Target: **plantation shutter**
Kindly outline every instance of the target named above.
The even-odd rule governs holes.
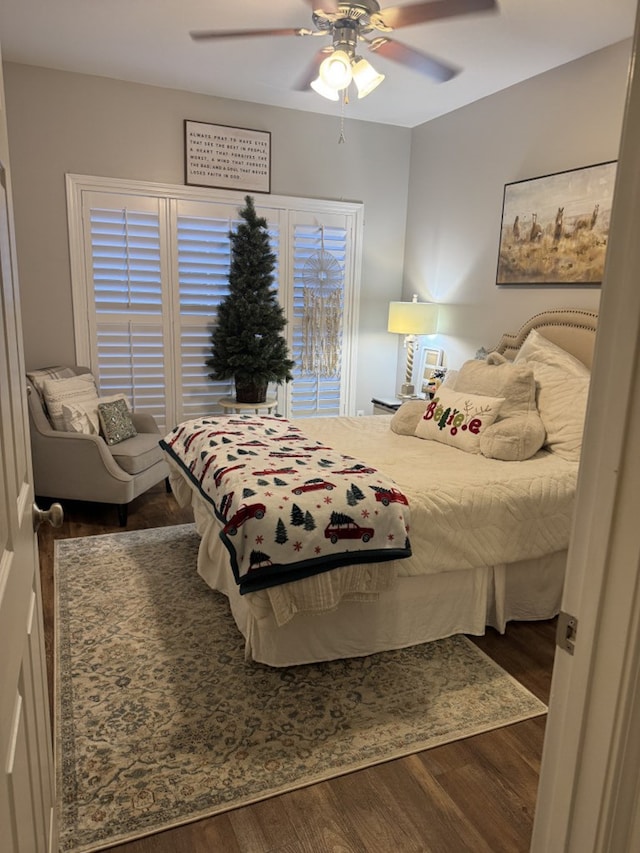
[[[229,218],[207,215],[206,205],[186,205],[178,202],[177,237],[179,340],[178,350],[179,360],[178,373],[182,390],[182,410],[180,420],[195,418],[203,413],[216,411],[216,400],[232,393],[233,380],[213,381],[209,379],[205,361],[209,354],[211,329],[215,322],[218,306],[228,291],[228,275],[230,260],[230,244],[228,233],[232,224]]]
[[[232,380],[212,381],[205,362],[211,353],[210,336],[220,302],[228,292],[230,256],[229,230],[235,230],[244,198],[236,193],[67,175],[75,343],[78,362],[92,368],[103,395],[125,392],[134,410],[152,413],[162,433],[185,420],[221,413],[220,398],[234,393]],[[278,412],[288,417],[346,414],[352,406],[352,377],[356,345],[359,250],[361,239],[361,205],[269,196],[254,198],[258,214],[267,218],[271,247],[277,259],[273,280],[288,320],[285,332],[295,366],[293,382],[269,388],[278,398]],[[331,314],[323,313],[311,297],[322,297],[323,257],[339,267],[339,323],[326,326]]]
[[[216,321],[218,306],[229,291],[228,276],[231,259],[229,232],[235,229],[239,221],[237,204],[201,203],[178,201],[176,205],[177,271],[179,302],[177,309],[179,320],[178,374],[182,405],[179,420],[185,420],[220,411],[217,403],[221,397],[230,396],[234,393],[233,380],[210,380],[206,360],[211,354],[211,330]],[[271,250],[279,256],[278,223],[269,226]],[[256,206],[258,214],[267,217],[269,213]],[[278,266],[274,272],[274,284],[278,284]]]
[[[91,284],[93,309],[90,313],[90,341],[95,357],[92,364],[102,396],[123,391],[134,411],[151,413],[162,428],[167,424],[166,389],[166,310],[163,290],[164,266],[161,238],[160,206],[157,200],[94,194],[87,199],[86,216],[90,244]]]
[[[289,394],[289,409],[291,417],[327,416],[344,414],[347,408],[346,397],[347,356],[345,344],[345,314],[349,306],[346,297],[347,286],[352,280],[350,266],[349,242],[350,235],[342,217],[333,217],[334,224],[318,225],[317,220],[308,224],[295,223],[292,230],[293,274],[293,294],[289,328],[292,356],[295,362],[294,379]]]

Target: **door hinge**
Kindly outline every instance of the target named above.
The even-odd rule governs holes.
[[[561,610],[558,617],[556,637],[556,645],[573,655],[575,647],[575,641],[577,633],[578,622],[577,618]]]

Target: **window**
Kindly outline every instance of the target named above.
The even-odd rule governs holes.
[[[204,361],[210,353],[210,331],[217,315],[217,307],[228,291],[228,275],[230,263],[230,248],[229,231],[237,227],[237,206],[177,200],[173,206],[175,213],[175,227],[170,228],[177,268],[174,275],[177,297],[173,307],[175,341],[176,385],[181,402],[178,420],[187,420],[215,411],[217,399],[233,394],[233,381],[218,381],[210,379]],[[279,227],[273,224],[270,228],[270,241],[273,252],[277,254],[279,242]],[[277,267],[273,274],[278,282]]]
[[[91,196],[87,211],[87,229],[90,252],[90,303],[93,308],[89,332],[96,358],[89,360],[98,377],[103,394],[125,391],[134,409],[151,412],[164,423],[165,333],[168,323],[163,287],[163,260],[161,246],[160,220],[157,202],[127,208],[127,198],[112,198],[107,200],[121,207],[106,207],[103,199]]]
[[[290,315],[292,339],[292,356],[295,362],[294,381],[290,390],[290,410],[297,417],[320,414],[327,415],[341,415],[341,378],[344,373],[343,354],[347,337],[343,321],[345,296],[343,271],[348,264],[349,234],[343,225],[330,227],[296,224],[293,229],[293,305]]]
[[[233,381],[215,382],[208,377],[205,360],[210,353],[210,335],[219,303],[227,293],[230,258],[229,231],[234,229],[245,197],[235,193],[67,175],[67,187],[77,361],[90,366],[98,378],[102,393],[125,391],[136,410],[152,413],[163,431],[184,420],[222,411],[216,401],[233,393]],[[288,320],[286,335],[295,365],[293,382],[278,388],[279,411],[288,417],[350,413],[353,405],[362,214],[362,205],[254,195],[256,211],[267,219],[272,249],[278,258],[273,280]]]

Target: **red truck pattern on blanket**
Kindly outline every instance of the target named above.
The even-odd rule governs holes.
[[[159,443],[163,449],[185,474],[191,485],[207,500],[220,524],[220,537],[229,551],[232,570],[242,593],[301,578],[344,565],[401,559],[411,555],[409,536],[410,521],[408,501],[390,478],[360,460],[340,453],[308,437],[288,420],[277,416],[223,415],[181,423]]]

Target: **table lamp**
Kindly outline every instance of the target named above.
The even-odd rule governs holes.
[[[419,303],[415,294],[411,302],[391,302],[389,306],[388,327],[389,332],[405,335],[405,346],[407,350],[405,381],[401,387],[399,397],[411,397],[415,395],[415,390],[412,380],[415,342],[417,335],[434,334],[437,330],[438,305],[434,303]]]

